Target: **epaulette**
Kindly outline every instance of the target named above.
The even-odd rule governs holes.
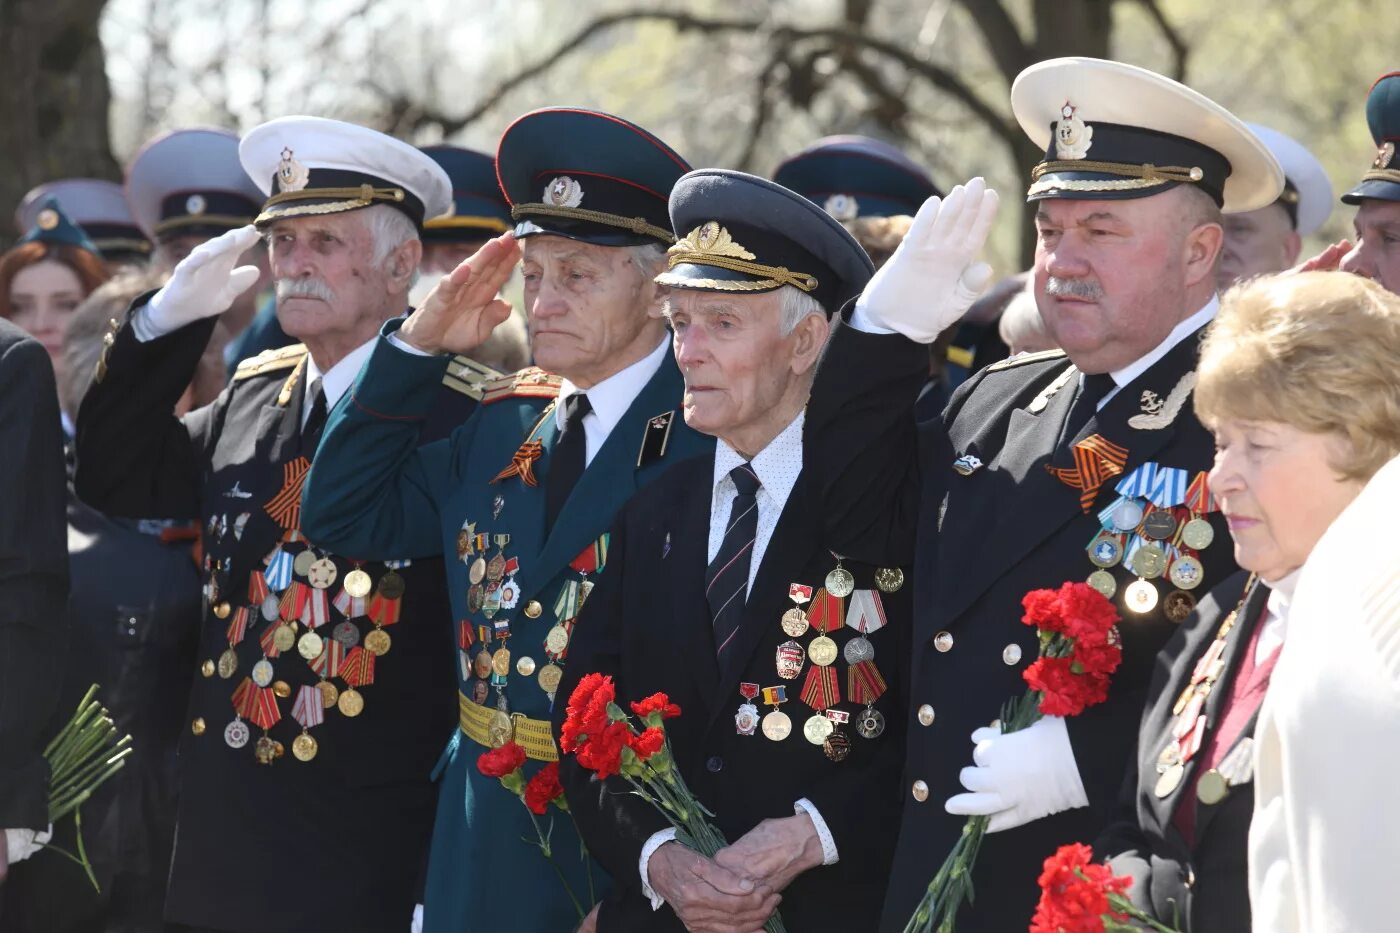
[[[265,351],[239,364],[232,379],[235,382],[265,373],[281,371],[297,366],[307,354],[307,348],[303,343]]]
[[[479,402],[483,397],[486,385],[502,378],[503,374],[492,368],[462,355],[454,355],[450,361],[442,384]]]
[[[1025,353],[994,363],[986,367],[987,372],[993,372],[1017,367],[1027,364],[1061,358],[1067,354],[1061,349],[1053,349],[1044,351]]]
[[[515,397],[557,398],[563,379],[557,375],[550,374],[537,367],[531,367],[487,381],[482,386],[483,395],[481,401],[484,405]]]

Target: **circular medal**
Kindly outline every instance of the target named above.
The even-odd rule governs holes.
[[[1122,557],[1124,547],[1116,537],[1104,536],[1095,541],[1089,551],[1089,556],[1092,563],[1101,568],[1110,568],[1118,564]]]
[[[280,602],[278,596],[274,594],[271,594],[262,601],[260,609],[262,617],[267,621],[274,621],[278,619],[280,615]]]
[[[317,559],[315,553],[309,549],[299,552],[294,559],[293,566],[294,573],[299,576],[306,577]]]
[[[837,567],[827,574],[825,581],[825,587],[830,594],[839,598],[848,597],[854,590],[854,576],[838,563]]]
[[[500,748],[508,741],[513,740],[513,726],[510,716],[498,708],[491,715],[487,727],[489,744],[493,748]]]
[[[337,705],[339,693],[338,689],[330,680],[322,680],[317,684],[317,688],[320,693],[323,708],[330,708]]]
[[[1185,524],[1182,531],[1182,544],[1194,550],[1201,550],[1206,548],[1213,542],[1215,535],[1214,527],[1205,519],[1195,518]]]
[[[777,648],[776,661],[777,672],[779,677],[786,680],[791,680],[796,678],[800,672],[806,657],[805,652],[801,645],[794,641],[789,640],[783,643]]]
[[[536,669],[536,663],[534,659],[528,656],[521,656],[516,662],[516,670],[519,675],[525,677],[529,677],[533,675]]]
[[[880,568],[875,571],[875,582],[878,589],[882,592],[889,594],[895,593],[903,586],[905,578],[903,571],[899,568]]]
[[[834,725],[826,716],[820,713],[816,713],[805,721],[803,729],[804,738],[810,743],[816,745],[824,745],[825,741],[834,731]]]
[[[775,709],[763,717],[761,727],[765,737],[773,741],[783,741],[791,734],[792,726],[789,716],[779,710]]]
[[[1142,520],[1144,510],[1141,504],[1128,498],[1117,505],[1111,516],[1111,520],[1115,529],[1124,532],[1133,531]]]
[[[240,749],[246,746],[250,738],[250,732],[246,724],[240,719],[236,719],[227,725],[224,731],[224,737],[226,744],[235,749]]]
[[[311,565],[306,574],[308,581],[313,588],[324,590],[330,587],[338,577],[338,571],[333,561],[328,558],[322,558]]]
[[[255,744],[255,756],[259,764],[269,765],[284,754],[282,744],[265,735],[257,740]]]
[[[212,611],[216,618],[223,620],[228,618],[232,611],[231,605],[227,602],[219,602],[214,606]]]
[[[808,647],[808,658],[814,664],[824,667],[829,666],[835,662],[839,656],[840,652],[834,640],[825,635],[822,635],[813,640]]]
[[[346,593],[353,598],[359,599],[368,596],[372,589],[372,581],[368,573],[358,568],[349,572],[344,578],[343,587]]]
[[[1169,620],[1179,624],[1189,617],[1196,604],[1195,598],[1191,594],[1177,590],[1168,594],[1163,601],[1163,612]]]
[[[397,599],[403,596],[406,588],[404,578],[392,569],[381,578],[378,588],[379,594],[386,599]]]
[[[827,758],[834,762],[841,762],[848,757],[851,749],[849,738],[842,731],[833,731],[827,738],[823,744],[823,751]]]
[[[483,680],[474,680],[472,687],[472,700],[476,705],[484,706],[489,698],[489,686],[487,682]]]
[[[484,590],[482,586],[478,584],[474,584],[469,588],[467,596],[467,606],[469,613],[475,613],[481,611],[484,605]]]
[[[1170,512],[1165,510],[1155,510],[1147,516],[1143,524],[1143,533],[1149,538],[1160,541],[1169,539],[1176,533],[1177,523]]]
[[[1157,578],[1165,571],[1167,562],[1165,553],[1160,546],[1154,544],[1140,547],[1134,554],[1131,560],[1131,569],[1139,576],[1149,580]]]
[[[1107,599],[1112,599],[1117,591],[1118,584],[1114,576],[1107,571],[1100,569],[1090,574],[1085,582]]]
[[[1204,574],[1204,569],[1200,561],[1194,557],[1182,556],[1173,562],[1169,575],[1172,583],[1182,590],[1190,590],[1199,586],[1203,580]]]
[[[1183,765],[1179,762],[1171,765],[1161,773],[1154,789],[1155,795],[1159,798],[1165,798],[1171,795],[1181,783],[1185,770]]]
[[[552,695],[557,690],[562,678],[562,670],[557,664],[549,663],[539,669],[538,678],[541,688]]]
[[[1181,763],[1181,753],[1179,743],[1174,740],[1165,747],[1159,755],[1157,761],[1157,767],[1158,773],[1162,773],[1172,766]]]
[[[1138,580],[1128,586],[1124,594],[1124,604],[1129,610],[1141,614],[1150,613],[1157,605],[1160,597],[1156,588],[1149,580]]]
[[[381,628],[376,628],[365,634],[363,642],[365,649],[375,656],[383,656],[389,652],[391,645],[391,638],[388,633]]]
[[[315,758],[318,751],[318,744],[315,739],[305,732],[293,739],[292,748],[293,754],[296,759],[303,762],[308,762]]]
[[[754,704],[745,702],[739,706],[735,716],[736,733],[742,735],[753,735],[757,730],[759,722],[758,709]]]
[[[469,568],[469,579],[472,585],[481,584],[486,575],[486,560],[479,555]]]
[[[500,677],[507,677],[510,672],[511,652],[505,647],[501,647],[495,651],[491,658],[491,668],[493,673]]]
[[[873,660],[875,655],[874,647],[869,640],[863,636],[858,636],[849,640],[845,645],[842,653],[847,664],[853,666],[859,663]]]
[[[273,683],[272,688],[275,695],[279,698],[286,699],[291,696],[291,687],[286,681],[278,680]]]
[[[866,739],[874,739],[880,736],[886,728],[885,719],[880,712],[872,708],[868,708],[858,716],[857,730],[860,736]]]
[[[1196,791],[1198,799],[1202,804],[1213,805],[1220,803],[1227,795],[1229,790],[1229,783],[1219,770],[1211,769],[1201,776],[1197,784]]]
[[[486,578],[488,582],[496,583],[501,581],[504,575],[505,560],[502,552],[491,558],[487,565],[486,574]]]
[[[273,642],[274,646],[279,653],[290,651],[296,642],[296,636],[295,631],[292,626],[282,623],[277,626],[273,632]]]
[[[1002,657],[1003,663],[1009,666],[1013,666],[1021,661],[1022,655],[1022,648],[1017,644],[1013,643],[1007,645],[1003,650]]]
[[[543,609],[542,604],[538,601],[533,599],[528,601],[523,611],[526,617],[532,619],[538,618],[542,615]]]
[[[298,639],[297,644],[298,653],[306,660],[311,661],[320,657],[324,650],[324,641],[319,635],[312,631],[307,631]]]
[[[353,622],[346,620],[336,625],[332,632],[332,638],[348,651],[359,644],[360,634],[358,627]]]
[[[570,631],[561,623],[556,623],[545,636],[544,646],[547,652],[554,657],[560,655],[567,649],[570,639]]]
[[[254,683],[259,687],[267,687],[272,681],[274,673],[272,664],[265,657],[254,664],[251,673],[251,677]]]
[[[364,708],[363,696],[353,687],[339,694],[337,705],[341,713],[347,717],[352,718],[356,717],[362,713]]]
[[[479,678],[485,679],[490,676],[492,669],[492,661],[490,652],[484,648],[473,658],[473,673]]]
[[[213,676],[216,671],[216,663],[212,660],[206,659],[201,666],[201,673],[203,677],[208,678]]]
[[[805,633],[810,626],[806,612],[801,607],[794,607],[787,610],[783,615],[781,621],[781,627],[784,633],[794,638],[799,637]]]
[[[217,669],[219,676],[223,679],[229,679],[235,674],[238,668],[238,660],[235,652],[231,647],[222,652],[218,660]]]

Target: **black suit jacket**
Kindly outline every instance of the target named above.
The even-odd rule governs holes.
[[[1208,726],[1201,748],[1208,748],[1252,634],[1264,617],[1269,589],[1260,583],[1244,594],[1248,573],[1240,571],[1211,592],[1159,656],[1139,734],[1137,754],[1127,773],[1115,819],[1095,843],[1096,857],[1107,860],[1116,873],[1134,878],[1130,893],[1135,903],[1158,919],[1187,933],[1229,933],[1250,929],[1247,868],[1248,832],[1253,811],[1253,782],[1233,788],[1221,802],[1210,806],[1196,800],[1192,791],[1200,757],[1191,760],[1177,789],[1163,799],[1156,794],[1158,756],[1171,738],[1174,704],[1189,682],[1198,660],[1208,649],[1226,615],[1240,607],[1225,653],[1225,673],[1217,682],[1205,706]],[[1195,807],[1194,845],[1189,845],[1173,823],[1179,805]],[[1240,738],[1254,734],[1252,720]]]
[[[66,630],[65,604],[68,586],[65,510],[66,475],[62,432],[53,371],[42,345],[11,323],[0,318],[0,828],[44,828],[48,823],[48,765],[42,755],[45,732],[60,692],[59,662]]]
[[[275,679],[289,684],[291,696],[277,701],[281,719],[269,732],[286,753],[269,767],[255,762],[252,742],[236,751],[224,743],[224,728],[234,718],[230,694],[263,654],[258,640],[271,625],[253,605],[248,633],[237,648],[238,671],[230,680],[205,672],[227,647],[227,623],[206,606],[199,626],[199,648],[179,756],[182,789],[166,917],[193,926],[235,931],[386,930],[408,924],[431,829],[436,798],[430,772],[452,723],[452,636],[441,560],[416,560],[399,571],[405,582],[400,621],[390,628],[391,651],[376,660],[373,685],[361,688],[365,711],[355,719],[327,709],[325,722],[312,731],[320,751],[310,763],[293,759],[290,746],[301,730],[291,714],[297,689],[319,679],[295,649],[274,660]],[[205,560],[225,564],[218,601],[246,607],[249,577],[279,545],[283,531],[263,507],[284,488],[284,464],[304,454],[300,433],[304,387],[289,359],[258,374],[237,377],[215,402],[179,420],[171,413],[210,335],[212,319],[144,344],[136,340],[129,324],[120,328],[105,360],[105,374],[88,392],[79,414],[77,492],[88,504],[116,515],[199,519],[205,531]],[[354,562],[333,554],[338,576],[327,594],[334,597]],[[444,387],[443,403],[468,408],[468,397]],[[388,569],[381,563],[362,564],[377,585]],[[342,615],[333,607],[321,631],[326,640]],[[363,616],[355,624],[363,635],[371,626]],[[247,514],[241,535],[234,530],[238,516]]]
[[[897,567],[912,558],[911,509],[870,514],[868,495],[897,487],[913,463],[912,449],[887,457],[878,454],[913,442],[908,420],[924,364],[922,351],[899,338],[876,336],[839,330],[810,401],[804,435],[804,467],[776,526],[752,586],[741,628],[724,670],[718,668],[705,589],[714,455],[686,460],[634,497],[613,525],[608,572],[588,602],[574,635],[555,713],[556,734],[573,687],[588,672],[612,674],[622,703],[664,690],[683,709],[667,726],[680,770],[731,843],[766,818],[792,817],[796,800],[810,799],[834,835],[840,861],[802,874],[787,888],[781,910],[789,930],[872,929],[878,915],[898,820],[902,736],[897,728],[869,740],[855,734],[857,706],[849,701],[844,660],[836,662],[852,750],[846,761],[833,762],[801,736],[802,723],[814,713],[798,698],[809,664],[795,681],[779,680],[775,664],[777,647],[789,638],[779,626],[792,582],[820,587],[841,553],[859,588],[873,589],[875,569]],[[615,778],[599,784],[567,754],[560,770],[580,834],[614,879],[615,889],[600,917],[601,930],[681,929],[669,906],[654,915],[641,895],[637,861],[646,839],[670,824]],[[899,716],[906,699],[902,660],[907,650],[912,588],[906,583],[897,593],[881,595],[889,625],[869,637],[890,690],[875,705],[888,719]],[[740,682],[787,686],[793,734],[781,742],[736,733]],[[844,628],[831,636],[842,646],[855,632]]]
[[[1036,402],[1072,365],[1061,355],[1041,355],[984,370],[959,389],[941,421],[924,425],[922,518],[916,567],[915,624],[904,816],[882,929],[901,930],[966,821],[945,812],[944,801],[963,790],[958,772],[972,763],[971,732],[995,719],[1003,702],[1026,691],[1021,673],[1039,654],[1034,630],[1021,623],[1023,596],[1030,590],[1085,580],[1093,569],[1085,550],[1100,528],[1097,512],[1115,500],[1114,479],[1104,484],[1089,513],[1082,512],[1078,492],[1046,471],[1077,391],[1074,376],[1040,404]],[[1120,587],[1115,602],[1122,616],[1123,664],[1113,678],[1108,701],[1068,720],[1068,730],[1090,805],[985,838],[975,871],[976,907],[960,912],[959,931],[1004,931],[1026,926],[1035,908],[1041,864],[1061,844],[1096,839],[1114,805],[1132,749],[1156,654],[1175,629],[1160,609],[1143,616],[1123,609],[1122,594],[1134,578],[1121,564],[1112,571]],[[1098,433],[1129,450],[1125,473],[1148,461],[1196,472],[1210,469],[1214,441],[1194,416],[1189,397],[1167,427],[1134,428],[1129,420],[1142,413],[1145,390],[1165,400],[1195,366],[1199,333],[1184,340],[1111,399],[1076,436]],[[1207,587],[1236,571],[1224,523],[1215,515],[1215,543],[1202,553]],[[965,477],[952,470],[953,459],[971,453],[985,465]],[[922,803],[909,796],[913,781],[925,780],[930,792]],[[921,725],[914,712],[925,703],[935,710],[932,725]],[[950,650],[939,651],[934,638],[941,631],[953,637]],[[1014,643],[1021,651],[1015,664],[1006,663],[1003,651]],[[1172,588],[1158,580],[1163,597]]]

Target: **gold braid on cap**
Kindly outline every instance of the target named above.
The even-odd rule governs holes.
[[[1396,184],[1400,184],[1400,170],[1394,169],[1372,169],[1363,175],[1363,181],[1377,180]]]
[[[756,282],[706,279],[678,279],[663,275],[656,279],[663,284],[696,285],[724,290],[749,291],[791,285],[805,292],[810,292],[818,286],[816,276],[754,262],[755,255],[734,241],[728,230],[715,221],[710,221],[696,228],[668,250],[667,270],[683,263],[709,266],[759,277],[761,281]]]
[[[650,224],[644,217],[628,217],[574,207],[553,206],[540,203],[525,203],[513,207],[511,213],[514,219],[519,220],[533,216],[553,217],[591,222],[628,230],[637,235],[647,235],[669,244],[675,242],[675,238],[670,231]]]
[[[263,210],[253,223],[261,225],[278,218],[308,215],[318,215],[346,211],[370,206],[377,201],[390,202],[404,202],[406,195],[402,188],[376,188],[368,183],[355,187],[333,188],[305,188],[293,191],[284,191],[272,196],[265,202]],[[332,199],[327,203],[294,206],[276,210],[272,209],[287,202]]]
[[[1032,183],[1028,191],[1029,196],[1052,190],[1087,191],[1106,191],[1142,189],[1168,183],[1199,183],[1205,175],[1200,167],[1163,166],[1083,160],[1053,160],[1039,163],[1031,170]],[[1116,175],[1121,177],[1111,180],[1092,180],[1070,179],[1042,180],[1043,175],[1060,172],[1086,172]]]

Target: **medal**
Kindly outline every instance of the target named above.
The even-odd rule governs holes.
[[[324,640],[312,630],[303,634],[297,642],[298,653],[305,659],[309,661],[316,659],[321,655],[324,649]]]
[[[344,579],[343,586],[345,592],[354,599],[362,599],[368,596],[372,589],[372,581],[368,573],[361,569],[357,568],[348,573]]]
[[[539,669],[538,680],[541,687],[546,693],[553,695],[557,690],[562,678],[562,669],[554,663],[548,663]]]
[[[786,686],[780,686],[763,688],[763,703],[774,706],[772,710],[762,718],[761,728],[765,737],[772,741],[783,741],[791,734],[792,726],[790,718],[778,708],[786,699]]]
[[[744,701],[739,707],[735,715],[736,734],[750,736],[756,732],[759,721],[759,712],[753,701],[759,694],[759,684],[743,682],[739,686],[739,691]]]
[[[803,728],[804,738],[811,744],[820,746],[825,744],[826,740],[834,731],[834,725],[823,713],[816,713],[805,721]]]
[[[1123,543],[1117,534],[1107,531],[1101,531],[1090,544],[1088,550],[1090,561],[1099,568],[1110,568],[1118,564],[1122,558],[1123,552]]]
[[[382,656],[390,651],[391,639],[388,633],[381,628],[376,628],[366,634],[364,638],[364,648],[375,656]]]
[[[1111,520],[1114,528],[1121,532],[1130,532],[1136,529],[1143,518],[1144,506],[1132,499],[1124,499],[1113,508]]]
[[[1207,521],[1201,518],[1194,518],[1183,525],[1181,541],[1185,546],[1197,551],[1205,549],[1213,542],[1215,535],[1213,526]]]
[[[504,645],[494,652],[491,658],[491,669],[493,673],[500,677],[506,677],[510,674],[511,658],[511,653]]]
[[[351,687],[339,694],[337,702],[338,708],[343,715],[349,718],[354,718],[361,714],[364,708],[364,703],[362,695],[355,688]]]
[[[284,754],[284,749],[281,743],[265,735],[258,739],[255,745],[255,758],[259,764],[270,765]]]
[[[315,553],[309,549],[302,551],[295,556],[293,563],[293,572],[298,576],[307,577],[313,565],[317,559]]]
[[[891,594],[896,592],[903,587],[905,577],[901,568],[880,568],[875,571],[875,584],[882,593]]]
[[[1201,776],[1197,783],[1196,792],[1198,800],[1202,803],[1208,805],[1214,805],[1219,803],[1227,796],[1229,789],[1229,784],[1219,770],[1211,769]]]
[[[481,584],[486,577],[487,568],[485,559],[479,556],[473,561],[469,569],[469,581],[474,585]]]
[[[497,583],[501,581],[504,575],[505,560],[502,551],[493,556],[487,564],[486,573],[486,581],[493,583]]]
[[[273,630],[273,643],[279,653],[289,651],[296,643],[296,637],[295,630],[289,625],[283,623],[276,626]]]
[[[202,664],[200,669],[203,677],[208,678],[213,676],[216,671],[216,666],[213,660],[206,659]]]
[[[303,762],[308,762],[315,758],[318,751],[318,744],[315,739],[306,733],[302,733],[293,740],[292,748],[294,757]]]
[[[272,664],[265,657],[254,664],[251,674],[253,682],[259,687],[267,687],[272,681],[274,674]]]
[[[319,693],[323,708],[328,708],[337,704],[339,693],[338,689],[333,683],[328,680],[322,680],[315,686]]]
[[[391,570],[382,577],[378,586],[378,594],[385,599],[395,600],[403,596],[406,588],[404,578],[396,572]]]
[[[302,727],[302,733],[294,739],[292,747],[294,757],[303,762],[308,762],[314,758],[318,751],[318,744],[308,731],[324,722],[324,707],[319,689],[309,686],[301,686],[298,691],[292,710],[293,717]]]
[[[332,638],[338,643],[348,650],[359,644],[360,634],[358,627],[354,623],[347,620],[337,624],[332,631]]]
[[[839,651],[835,641],[825,635],[821,635],[813,640],[808,647],[808,659],[815,665],[826,667],[834,663],[839,655]]]
[[[533,675],[536,669],[536,663],[533,658],[526,656],[522,656],[516,662],[516,670],[518,674],[524,677],[529,677]]]
[[[241,719],[237,718],[227,725],[224,731],[224,740],[229,747],[235,749],[241,749],[246,746],[250,738],[250,732],[246,724]]]
[[[492,669],[492,661],[490,652],[484,648],[475,656],[473,663],[473,673],[479,678],[484,679],[490,676]]]
[[[777,675],[784,680],[793,680],[798,676],[805,660],[805,652],[801,645],[794,641],[789,640],[783,643],[777,648],[776,657]]]
[[[850,595],[854,590],[855,581],[851,573],[842,567],[841,558],[837,557],[837,567],[829,572],[825,579],[825,587],[828,593],[838,598],[843,598]]]
[[[1196,604],[1196,600],[1191,594],[1179,590],[1175,590],[1167,595],[1163,601],[1163,612],[1169,620],[1179,624],[1189,617]]]
[[[1159,545],[1153,544],[1139,547],[1130,560],[1130,569],[1139,576],[1147,580],[1155,579],[1165,571],[1167,563],[1166,554]]]
[[[1181,590],[1190,590],[1199,586],[1203,580],[1204,568],[1198,559],[1190,556],[1183,556],[1176,559],[1172,564],[1169,575],[1171,582]]]
[[[311,586],[318,590],[326,590],[334,583],[338,576],[338,571],[333,561],[328,558],[322,558],[312,564],[305,575]]]
[[[260,608],[261,614],[265,621],[276,621],[280,615],[280,601],[278,596],[269,594],[262,602]]]
[[[1169,510],[1157,509],[1146,516],[1143,525],[1143,534],[1150,539],[1161,541],[1169,539],[1176,533],[1177,523]]]
[[[795,605],[784,613],[780,623],[784,633],[793,638],[799,637],[805,633],[809,626],[808,617],[802,606],[812,598],[812,587],[794,583],[789,586],[789,599],[793,601]]]
[[[222,652],[217,663],[217,671],[220,677],[226,680],[231,678],[236,672],[238,668],[238,660],[235,652],[231,647]]]
[[[567,648],[570,640],[570,630],[562,623],[556,623],[546,635],[544,645],[547,653],[552,657],[558,657],[563,655]]]
[[[227,619],[232,611],[231,605],[227,602],[220,602],[214,606],[212,611],[214,616],[221,620]]]
[[[849,722],[849,713],[845,711],[828,709],[825,714],[832,724],[832,731],[827,737],[823,744],[823,751],[827,758],[835,763],[845,760],[849,755],[851,748],[849,738],[838,726]]]
[[[848,665],[854,665],[861,662],[873,660],[875,655],[874,648],[870,641],[863,636],[858,636],[848,641],[843,649],[843,657]]]
[[[478,583],[473,585],[468,589],[467,598],[467,608],[469,613],[476,613],[481,611],[484,605],[484,588]]]
[[[528,601],[523,612],[527,618],[534,619],[538,618],[542,615],[543,609],[542,604],[534,599]]]
[[[1158,605],[1159,595],[1155,586],[1148,580],[1139,579],[1127,587],[1124,594],[1124,605],[1131,611],[1141,614],[1149,613]]]
[[[860,715],[857,725],[857,732],[864,739],[874,739],[880,736],[885,729],[885,720],[882,714],[872,707],[867,707]]]
[[[1118,584],[1115,578],[1108,571],[1100,569],[1090,574],[1086,581],[1088,585],[1098,592],[1107,599],[1112,599],[1117,591]]]
[[[1154,792],[1157,797],[1163,799],[1171,795],[1181,783],[1185,772],[1184,765],[1178,762],[1171,765],[1159,776],[1154,788]]]

